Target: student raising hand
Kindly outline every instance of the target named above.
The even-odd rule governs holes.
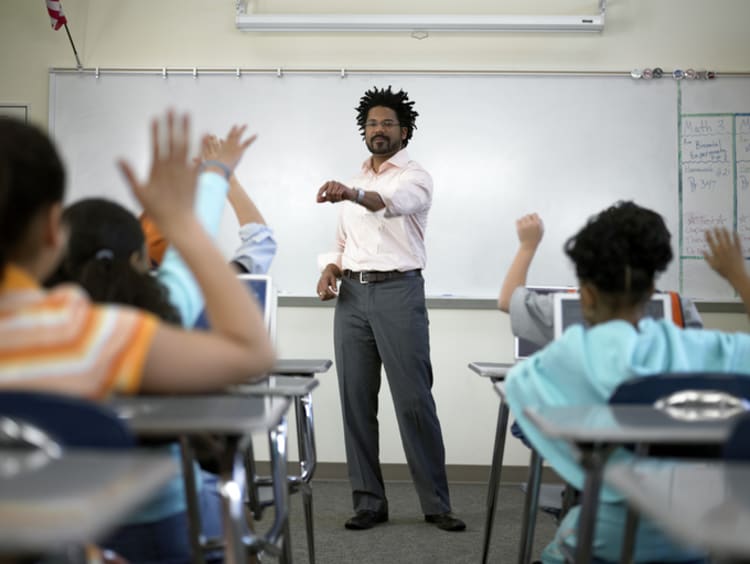
[[[702,254],[712,269],[729,282],[741,297],[750,316],[750,276],[745,267],[743,254],[739,235],[737,232],[731,233],[724,227],[706,230],[705,234],[709,249]]]
[[[526,284],[527,275],[532,261],[543,236],[544,229],[542,220],[536,212],[520,217],[516,222],[516,231],[519,242],[519,246],[503,282],[498,300],[498,309],[507,313],[510,309],[511,298],[515,289]]]

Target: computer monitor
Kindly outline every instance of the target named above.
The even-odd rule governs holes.
[[[555,338],[560,337],[565,330],[570,326],[576,324],[585,324],[580,304],[580,294],[576,292],[574,293],[556,294],[554,297],[554,332]],[[646,306],[645,316],[657,319],[665,318],[672,319],[672,304],[670,295],[667,293],[654,293]]]
[[[238,274],[237,277],[247,288],[255,298],[263,315],[264,323],[272,339],[275,340],[276,305],[277,301],[271,278],[269,275],[250,274]],[[206,329],[210,327],[205,310],[203,310],[195,324],[195,328],[199,328]]]
[[[519,337],[515,337],[515,348],[514,355],[516,360],[522,360],[527,358],[541,349],[544,345],[539,345],[532,341]],[[526,286],[527,289],[539,294],[550,294],[562,292],[570,292],[573,288],[561,286]]]

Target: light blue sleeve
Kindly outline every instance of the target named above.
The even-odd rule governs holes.
[[[242,226],[239,231],[241,242],[232,260],[243,268],[245,272],[253,274],[266,274],[276,253],[277,245],[271,229],[263,224],[249,223]]]
[[[204,307],[204,300],[202,292],[197,282],[177,251],[171,245],[165,253],[164,258],[157,272],[157,278],[167,289],[170,303],[179,311],[184,327],[192,327]],[[195,206],[195,212],[199,220],[208,233],[213,237],[217,235],[229,187],[225,178],[215,172],[204,172],[199,175]]]

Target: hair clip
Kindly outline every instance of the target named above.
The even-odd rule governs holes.
[[[95,260],[114,260],[114,254],[112,250],[106,248],[98,250],[95,254]]]

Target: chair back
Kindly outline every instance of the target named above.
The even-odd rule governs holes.
[[[739,416],[723,448],[723,455],[725,459],[741,461],[750,461],[750,413],[746,413]]]
[[[712,395],[721,398],[725,394],[741,400],[750,400],[750,374],[696,372],[694,373],[665,373],[631,379],[620,384],[610,398],[609,404],[630,404],[653,405],[683,391],[713,391],[721,393]],[[654,445],[640,453],[652,456],[687,458],[701,457],[713,459],[722,457],[722,447],[714,445]],[[729,410],[719,406],[706,406],[710,409],[698,409],[691,413],[689,408],[680,414],[680,419],[695,419],[711,412],[713,419],[735,415],[738,410]],[[677,416],[669,410],[664,409],[671,416]],[[675,412],[680,413],[679,409]]]
[[[620,384],[610,398],[609,404],[652,404],[677,392],[688,390],[709,390],[723,392],[740,399],[750,400],[750,375],[733,373],[694,372],[696,373],[665,373],[631,379]]]
[[[1,391],[0,396],[0,417],[12,420],[20,424],[30,425],[42,431],[62,447],[77,448],[116,449],[131,448],[136,445],[136,439],[124,422],[119,419],[115,413],[103,406],[81,398],[43,392],[17,391]]]

